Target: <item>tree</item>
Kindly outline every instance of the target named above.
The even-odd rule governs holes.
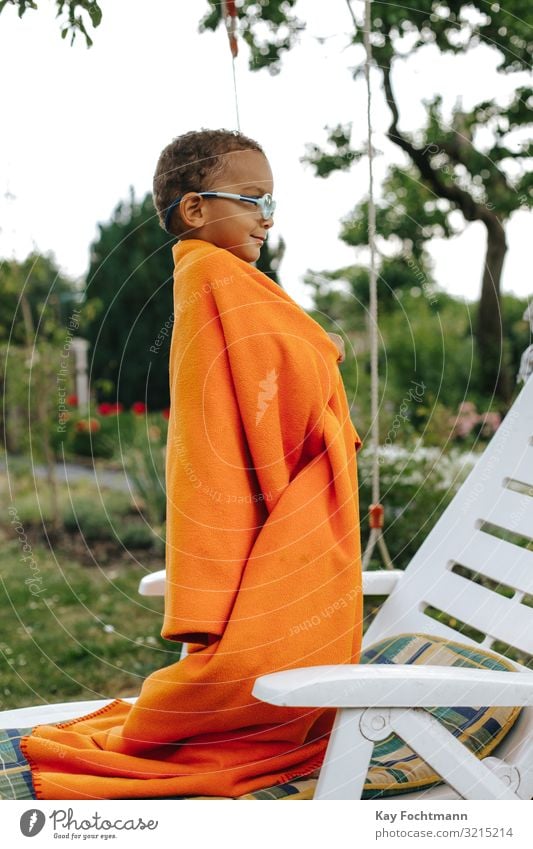
[[[39,341],[47,340],[52,341],[63,328],[67,327],[69,316],[73,308],[81,300],[81,293],[76,288],[73,282],[60,273],[52,256],[32,253],[21,262],[14,260],[0,260],[0,341],[7,341],[11,344],[22,345],[27,343],[28,325],[37,328]]]
[[[86,28],[86,23],[83,12],[89,19],[90,25],[94,28],[98,27],[102,18],[102,12],[98,3],[93,0],[55,0],[57,11],[57,17],[63,16],[61,31],[61,37],[65,38],[70,33],[72,45],[78,33],[84,35],[88,48],[93,43]],[[0,0],[0,14],[8,5],[16,7],[19,16],[21,19],[28,10],[38,10],[38,3],[33,0]]]
[[[438,198],[446,202],[445,218],[458,209],[466,222],[481,220],[487,231],[487,245],[476,329],[479,367],[484,391],[491,393],[495,388],[500,398],[507,399],[510,391],[508,376],[500,361],[503,347],[500,284],[506,249],[505,226],[511,214],[519,208],[530,208],[533,202],[533,177],[527,168],[532,152],[531,145],[520,144],[520,136],[530,121],[528,106],[533,96],[533,88],[520,85],[508,103],[500,105],[492,101],[479,102],[469,112],[456,105],[451,124],[447,125],[441,111],[441,98],[437,95],[427,104],[427,125],[412,135],[400,130],[400,112],[393,85],[393,71],[396,64],[432,43],[444,53],[463,53],[483,42],[500,52],[499,72],[508,75],[528,69],[531,53],[531,30],[527,23],[530,0],[509,0],[502,9],[497,2],[490,6],[483,0],[420,0],[413,8],[373,0],[371,36],[374,61],[381,75],[382,89],[391,114],[388,138],[406,154],[416,175],[416,180],[435,202]],[[260,4],[250,0],[244,0],[239,9],[241,34],[249,46],[251,71],[267,68],[273,73],[279,73],[283,53],[293,47],[305,25],[293,12],[298,0],[270,0]],[[318,176],[326,176],[334,170],[346,170],[365,152],[351,148],[348,128],[337,127],[330,130],[327,151],[314,146],[306,158],[314,164]],[[200,24],[200,30],[215,29],[221,21],[221,6],[216,0],[208,0],[211,8]],[[351,42],[359,46],[363,41],[363,22],[357,19],[348,0],[354,28]],[[449,222],[442,235],[451,236],[454,231]],[[491,140],[486,142],[487,129],[491,130]]]
[[[118,204],[109,222],[99,225],[100,235],[91,247],[90,263],[85,290],[86,303],[93,314],[86,333],[90,343],[90,380],[100,399],[113,398],[128,406],[137,401],[143,401],[153,408],[159,409],[169,406],[168,360],[173,321],[173,307],[171,238],[160,228],[150,194],[138,201],[131,190],[130,199]]]

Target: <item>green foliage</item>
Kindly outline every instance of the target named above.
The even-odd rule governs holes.
[[[453,299],[447,299],[433,307],[415,287],[412,292],[401,292],[401,311],[383,319],[382,326],[383,342],[381,348],[382,371],[388,384],[386,392],[387,399],[394,403],[399,402],[398,394],[412,379],[424,385],[426,392],[445,406],[455,408],[468,392],[472,392],[473,377],[471,364],[473,355],[468,306]]]
[[[169,403],[168,372],[170,342],[173,318],[173,308],[171,239],[160,228],[150,195],[138,202],[132,194],[129,201],[119,203],[109,223],[99,225],[100,235],[91,248],[91,261],[85,290],[86,304],[92,308],[93,317],[88,326],[87,337],[91,344],[90,365],[92,382],[100,398],[119,400],[127,407],[141,398],[151,410],[165,408]],[[113,386],[113,392],[103,393],[102,384]]]
[[[530,7],[529,0],[509,0],[505,5],[495,4],[489,5],[482,0],[443,0],[437,4],[432,0],[423,0],[410,7],[373,0],[371,7],[372,22],[371,33],[372,48],[378,66],[383,67],[401,50],[413,53],[427,45],[436,45],[441,52],[456,53],[466,51],[482,42],[490,45],[500,52],[501,60],[500,68],[507,72],[529,69],[531,56],[531,29],[528,23]],[[298,0],[244,0],[239,5],[239,23],[243,36],[250,47],[250,68],[255,71],[267,66],[272,73],[279,72],[282,55],[296,44],[299,33],[306,25],[293,14]],[[200,30],[215,29],[222,20],[220,3],[216,0],[209,0],[210,11],[201,21]],[[361,19],[352,36],[354,43],[363,44],[363,28]]]
[[[142,500],[143,510],[151,523],[161,528],[166,518],[166,497],[165,478],[167,423],[162,417],[155,423],[152,416],[151,425],[148,420],[139,419],[135,439],[133,444],[124,455],[125,469],[137,492]]]
[[[243,38],[250,48],[250,66],[254,71],[267,67],[272,74],[279,73],[282,54],[291,49],[297,41],[298,33],[305,28],[305,24],[292,14],[292,10],[298,0],[260,0],[242,0],[239,6],[240,30]],[[222,4],[217,0],[208,0],[210,9],[200,23],[200,31],[215,30],[222,21]]]
[[[64,446],[67,452],[71,452],[75,455],[94,458],[104,458],[108,459],[113,457],[115,453],[115,447],[114,442],[110,434],[101,429],[95,432],[91,432],[90,428],[85,429],[76,429],[69,428],[69,432],[70,438]],[[77,424],[84,422],[84,419],[79,419]]]
[[[63,517],[63,525],[66,531],[73,533],[80,533],[87,542],[98,540],[109,540],[116,539],[116,531],[113,525],[113,521],[105,508],[104,504],[96,499],[78,500],[66,510]]]
[[[340,170],[345,171],[350,169],[354,162],[364,155],[363,151],[353,150],[350,145],[352,123],[345,125],[339,125],[329,130],[328,141],[333,150],[325,151],[315,144],[307,144],[307,153],[301,160],[312,165],[318,177],[328,177],[332,172]]]
[[[527,347],[532,344],[531,331],[523,316],[529,300],[520,298],[512,294],[502,294],[502,315],[503,335],[505,342],[505,348],[504,355],[511,364],[511,371],[516,375],[521,356]]]
[[[131,501],[126,494],[105,492],[98,497],[87,498],[82,496],[74,498],[72,502],[63,512],[62,522],[64,530],[75,536],[80,536],[85,543],[101,541],[116,543],[116,555],[131,549],[146,549],[153,548],[159,537],[159,527],[154,531],[143,515],[139,514],[139,505],[137,501],[133,512]]]
[[[4,402],[2,411],[4,431],[7,449],[14,453],[31,453],[33,460],[39,462],[46,458],[46,442],[52,448],[57,445],[59,437],[58,392],[58,375],[60,371],[63,348],[57,344],[41,343],[28,351],[25,347],[14,345],[0,345],[0,365],[2,377]]]
[[[137,439],[137,432],[141,425],[138,415],[131,411],[109,414],[101,414],[93,410],[86,415],[81,414],[75,409],[71,409],[63,418],[61,428],[56,427],[58,422],[54,422],[51,438],[58,457],[70,457],[113,458],[122,462]],[[162,420],[161,414],[157,414],[157,421]]]
[[[405,568],[450,501],[471,468],[472,458],[455,450],[432,448],[423,449],[412,444],[410,448],[382,449],[380,453],[381,500],[385,507],[385,539],[395,568]],[[371,478],[372,450],[363,448],[358,457],[360,510],[363,544],[365,544],[368,534],[368,512],[371,501]],[[383,564],[376,550],[369,568],[382,568]]]
[[[346,330],[358,324],[350,320],[350,316],[355,317],[357,307],[366,313],[369,303],[369,270],[363,266],[347,266],[334,271],[323,271],[318,276],[310,271],[303,280],[314,289],[314,298],[316,306],[333,320],[343,321]],[[388,313],[396,310],[400,307],[399,300],[404,292],[415,291],[415,297],[423,292],[431,306],[436,300],[436,287],[431,275],[427,254],[417,264],[409,256],[398,256],[383,260],[378,275],[378,295],[380,312]],[[330,288],[329,280],[333,283],[342,282],[344,289],[340,291]]]
[[[460,403],[467,399],[475,403],[480,411],[496,410],[503,413],[507,408],[485,392],[476,368],[472,326],[477,307],[440,291],[433,282],[428,268],[423,274],[418,263],[400,259],[384,261],[378,283],[380,397],[380,425],[383,439],[389,430],[402,402],[415,384],[424,385],[423,398],[419,401],[411,397],[409,403],[408,427],[403,426],[398,437],[401,441],[414,434],[422,435],[425,445],[445,444],[451,436],[454,416]],[[331,272],[307,273],[306,282],[312,290],[315,307],[309,314],[325,329],[346,336],[346,360],[340,367],[355,423],[363,436],[370,425],[370,365],[368,305],[368,270],[360,265]],[[530,331],[522,317],[528,300],[505,294],[502,331],[505,342],[505,352],[511,373],[516,375],[522,351],[530,344]]]
[[[0,342],[8,342],[12,345],[33,345],[34,341],[61,341],[73,311],[79,304],[81,294],[77,290],[73,282],[60,273],[52,256],[32,253],[22,263],[15,260],[0,260]],[[24,305],[21,300],[25,297],[29,307],[29,316],[24,314]]]
[[[143,524],[128,524],[118,531],[118,537],[123,546],[127,549],[151,549],[156,538],[153,531],[149,525]]]
[[[70,33],[71,39],[71,46],[74,42],[77,34],[81,33],[85,38],[87,48],[93,43],[86,28],[84,13],[89,17],[90,25],[94,28],[98,27],[102,19],[102,12],[97,0],[55,0],[57,11],[57,17],[63,16],[61,23],[61,37],[66,38]],[[8,4],[17,8],[19,18],[22,18],[28,9],[38,10],[38,3],[34,0],[0,0],[0,14]]]
[[[452,226],[447,216],[451,208],[448,201],[440,200],[421,180],[415,167],[403,169],[392,165],[382,185],[383,200],[376,202],[376,230],[378,239],[389,240],[397,246],[401,246],[402,253],[410,255],[418,261],[423,255],[426,243],[432,238],[449,238],[459,231]],[[341,233],[341,239],[351,246],[365,246],[368,242],[368,202],[366,198],[356,206],[353,211],[343,222]],[[427,256],[423,262],[428,263]]]

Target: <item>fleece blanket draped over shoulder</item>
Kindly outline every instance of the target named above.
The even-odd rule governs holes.
[[[260,702],[250,694],[257,676],[295,667],[357,662],[361,643],[362,602],[356,459],[359,438],[351,422],[335,344],[284,290],[254,267],[205,241],[187,240],[174,245],[174,323],[170,361],[171,408],[167,448],[167,575],[163,637],[188,643],[189,656],[148,676],[134,706],[117,699],[94,714],[57,726],[39,726],[22,742],[39,799],[131,798],[199,795],[236,796],[310,773],[322,763],[334,715],[332,709],[283,708]]]

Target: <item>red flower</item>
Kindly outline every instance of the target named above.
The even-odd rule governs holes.
[[[146,412],[146,406],[143,402],[137,401],[132,404],[131,409],[132,412],[137,415],[141,415]]]
[[[78,403],[78,399],[76,394],[71,394],[67,396],[66,401],[67,405],[71,407],[77,407]]]
[[[163,418],[167,419],[168,420],[170,416],[170,408],[165,408],[164,410],[163,408],[162,414]]]
[[[117,414],[123,411],[124,407],[120,402],[115,403],[103,402],[98,406],[98,410],[99,414],[103,416]]]

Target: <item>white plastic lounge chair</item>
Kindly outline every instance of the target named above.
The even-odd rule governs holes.
[[[279,705],[339,708],[314,799],[360,799],[374,743],[394,731],[447,781],[446,785],[406,798],[530,799],[533,795],[533,674],[517,664],[523,674],[439,667],[351,665],[308,668],[272,674],[258,679],[252,691],[256,698]],[[495,651],[495,642],[503,642],[531,659],[533,652],[533,608],[521,602],[533,592],[533,550],[518,546],[518,536],[533,540],[533,378],[525,386],[478,463],[403,573],[364,574],[367,592],[383,593],[383,581],[396,584],[365,635],[364,646],[388,636],[410,633],[441,635],[471,645],[480,645],[425,613],[428,605],[485,634],[481,646]],[[526,706],[514,728],[492,756],[481,761],[467,751],[424,707],[481,705]],[[514,590],[511,599],[452,571],[456,564]],[[514,536],[514,543],[493,535],[495,527]]]
[[[524,666],[515,664],[520,673],[427,666],[348,665],[304,668],[263,676],[256,681],[253,692],[256,698],[279,705],[339,708],[314,799],[360,799],[374,743],[394,731],[444,779],[444,785],[403,796],[407,799],[530,799],[533,795],[533,674]],[[533,538],[533,379],[529,380],[475,467],[404,572],[363,573],[363,590],[368,594],[389,596],[364,637],[365,647],[387,636],[415,633],[443,636],[474,647],[480,644],[427,614],[428,606],[443,612],[485,635],[481,646],[495,651],[495,642],[503,642],[529,657],[533,656],[533,608],[523,603],[525,595],[533,594],[533,551],[519,545],[517,536]],[[454,706],[525,706],[518,720],[493,755],[480,762],[423,707]],[[106,701],[55,705],[10,711],[0,714],[0,727],[22,727],[80,716]],[[163,595],[164,571],[145,576],[140,585],[141,595]],[[511,588],[515,593],[508,598],[464,576],[465,569]],[[514,542],[494,536],[494,527],[515,535]],[[456,563],[464,568],[461,575],[452,570]]]

